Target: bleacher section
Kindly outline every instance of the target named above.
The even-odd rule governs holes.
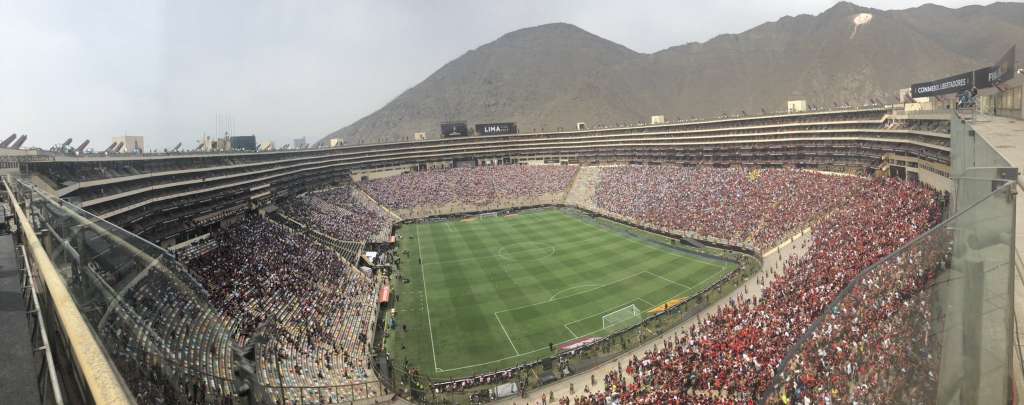
[[[281,388],[267,390],[278,401],[283,394],[287,399],[310,398],[311,394],[297,391],[320,392],[317,387],[356,386],[370,381],[368,335],[376,316],[376,282],[371,277],[356,270],[333,251],[282,225],[256,216],[249,216],[240,223],[216,236],[218,248],[189,262],[190,270],[210,292],[212,303],[237,326],[235,338],[243,341],[255,333],[259,324],[268,322],[270,343],[258,348],[259,375],[262,385]],[[335,402],[365,398],[378,392],[364,392],[362,397],[334,398]]]
[[[562,203],[576,172],[578,166],[536,166],[512,165],[420,171],[362,183],[362,187],[375,200],[404,218],[414,218],[451,213],[502,209],[515,207]]]
[[[389,216],[374,204],[370,205],[367,201],[357,198],[359,194],[347,185],[342,187],[315,191],[300,195],[279,203],[281,214],[310,227],[334,239],[344,241],[365,241],[379,243],[387,241],[392,223]]]

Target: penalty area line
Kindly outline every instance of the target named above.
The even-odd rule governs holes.
[[[513,348],[516,353],[517,357],[520,353],[512,341],[509,334],[508,334],[507,330],[500,319],[497,312],[495,312],[494,315],[496,318],[508,341]]]
[[[646,271],[644,272],[648,274],[667,282],[688,289],[692,289],[692,287],[688,285],[675,281],[672,280],[657,274],[653,273],[650,271]]]

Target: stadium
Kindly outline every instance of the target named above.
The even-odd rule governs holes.
[[[526,131],[528,123],[469,124],[438,117],[439,137],[347,145],[333,142],[293,149],[245,146],[148,153],[115,143],[100,153],[75,149],[25,150],[14,136],[0,144],[5,231],[0,244],[0,264],[16,286],[17,321],[5,338],[21,354],[10,359],[37,395],[25,404],[285,404],[470,403],[569,404],[1018,403],[1024,375],[1017,306],[1024,288],[1017,240],[1018,168],[1024,165],[1023,81],[1012,48],[1001,58],[978,73],[917,79],[899,99],[809,108],[805,100],[790,100],[785,111],[669,120],[658,114],[645,123]]]

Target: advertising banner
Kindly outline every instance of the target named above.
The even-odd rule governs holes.
[[[517,127],[515,123],[500,123],[478,124],[475,127],[477,135],[505,135],[517,133]]]
[[[932,81],[914,84],[911,87],[911,93],[913,98],[934,96],[957,93],[974,88],[982,89],[990,87],[1013,78],[1015,74],[1015,46],[1013,46],[992,66],[983,68]]]
[[[957,93],[971,88],[973,83],[973,78],[974,72],[967,72],[933,81],[913,84],[911,88],[913,98],[922,97],[927,97]]]

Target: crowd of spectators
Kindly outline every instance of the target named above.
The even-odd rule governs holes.
[[[362,241],[385,242],[392,223],[388,216],[377,207],[373,207],[354,196],[356,191],[349,187],[343,187],[307,193],[290,199],[280,206],[282,214],[313,228],[336,239],[346,241]]]
[[[128,289],[122,297],[125,307],[112,310],[98,329],[105,346],[116,349],[108,352],[138,403],[159,404],[190,403],[229,403],[230,391],[223,383],[230,381],[230,357],[231,337],[226,331],[228,324],[206,302],[198,300],[179,285],[165,272],[155,271],[147,274],[132,288]]]
[[[772,392],[772,402],[802,401],[806,398],[814,403],[934,403],[937,384],[938,356],[940,342],[935,336],[932,295],[935,289],[930,288],[942,268],[950,262],[950,235],[944,231],[927,236],[861,276],[835,309],[826,314],[796,355],[786,365],[786,375],[777,392]]]
[[[187,266],[209,293],[211,302],[235,322],[237,341],[243,342],[254,336],[259,325],[265,325],[270,342],[259,349],[261,361],[274,364],[274,374],[264,376],[269,385],[283,384],[313,386],[334,385],[366,381],[368,360],[367,330],[372,326],[375,292],[372,280],[345,263],[337,253],[284,226],[255,215],[251,215],[215,236],[217,245],[215,249],[190,261]]]
[[[856,177],[823,174],[819,172],[778,169],[757,170],[685,167],[665,165],[652,166],[624,166],[601,168],[599,183],[593,198],[596,208],[645,224],[681,233],[689,232],[701,237],[713,237],[740,245],[751,244],[761,250],[777,245],[779,241],[839,206],[855,190],[854,185],[862,181]]]
[[[830,317],[792,365],[797,374],[775,400],[784,403],[927,403],[926,390],[911,388],[909,384],[921,384],[928,372],[906,373],[903,367],[929,367],[927,343],[929,312],[927,294],[923,290],[942,255],[933,253],[910,255],[878,268],[859,282],[853,293],[860,305],[843,305],[837,312],[825,313],[826,306],[863,270],[930,228],[940,218],[933,192],[915,184],[891,180],[854,178],[839,197],[836,211],[816,225],[805,256],[787,259],[781,274],[765,286],[761,295],[731,302],[684,331],[665,339],[658,348],[630,358],[623,371],[605,375],[606,389],[574,398],[575,404],[634,403],[638,404],[747,403],[768,391],[775,372],[785,354],[816,318],[824,314]]]
[[[504,200],[537,197],[547,194],[566,192],[571,184],[578,166],[530,165],[499,165],[468,168],[456,168],[420,171],[364,182],[363,187],[375,200],[392,209],[405,209],[441,206],[454,203],[467,204],[484,204]]]

